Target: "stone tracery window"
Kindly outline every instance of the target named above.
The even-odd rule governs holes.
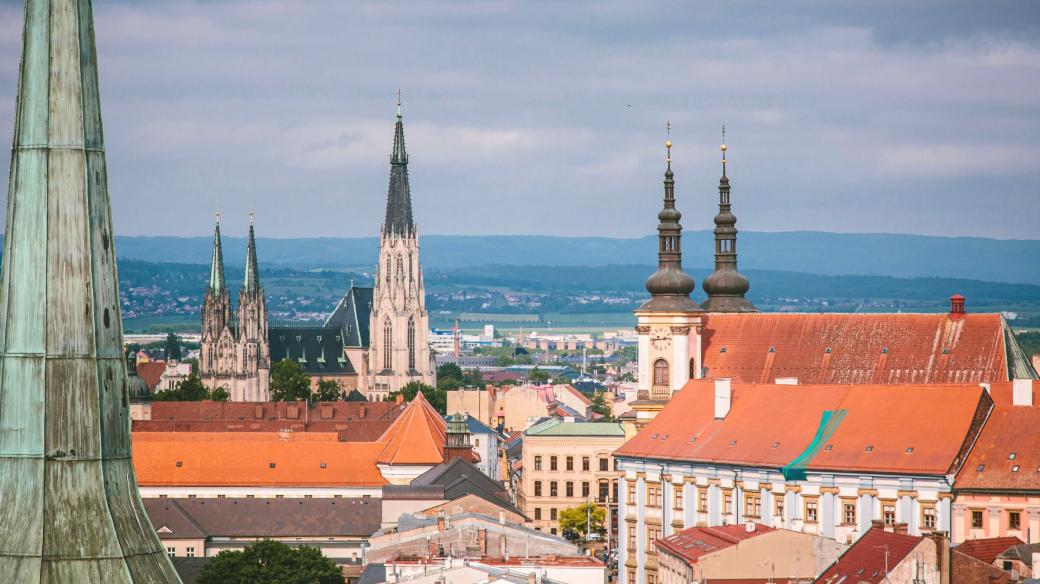
[[[390,320],[386,319],[384,324],[383,331],[383,370],[389,370],[392,368],[392,326]]]
[[[416,359],[415,332],[415,326],[414,317],[410,317],[408,323],[407,334],[408,366],[409,370],[415,370]]]

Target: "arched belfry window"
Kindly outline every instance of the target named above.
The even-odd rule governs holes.
[[[392,368],[392,326],[390,320],[388,319],[384,322],[383,333],[383,370],[389,370]]]
[[[415,334],[415,325],[414,318],[409,318],[407,332],[408,366],[409,370],[415,370],[416,357]]]
[[[696,379],[696,360],[692,357],[689,362],[689,379]]]
[[[655,361],[653,368],[654,374],[654,380],[653,384],[656,386],[669,386],[669,367],[668,362],[664,359],[659,359]]]

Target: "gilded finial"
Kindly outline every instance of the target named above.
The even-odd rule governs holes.
[[[726,174],[726,155],[727,147],[725,138],[726,132],[726,128],[724,124],[722,126],[722,143],[720,147],[722,154],[723,176],[727,175]]]
[[[667,138],[665,144],[667,152],[667,156],[666,159],[670,166],[671,159],[670,150],[672,146],[672,142],[670,139],[670,135],[671,125],[669,120],[666,124],[666,128]]]

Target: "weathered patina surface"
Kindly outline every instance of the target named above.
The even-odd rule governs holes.
[[[27,0],[11,168],[0,302],[0,582],[180,582],[142,507],[131,462],[127,375],[122,356],[121,319],[102,134],[92,13],[90,0]]]

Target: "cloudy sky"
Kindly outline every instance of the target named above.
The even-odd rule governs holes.
[[[278,237],[375,235],[383,214],[396,89],[402,88],[414,203],[422,232],[444,234],[543,234],[635,237],[653,232],[660,203],[665,121],[672,122],[679,205],[688,229],[710,228],[717,196],[719,127],[727,124],[736,211],[743,229],[765,231],[814,230],[1038,239],[1040,220],[1040,2],[1030,1],[706,2],[537,2],[532,0],[455,2],[94,0],[103,108],[116,226],[123,235],[208,235],[215,208],[223,210],[229,235],[243,232],[248,209],[256,208],[258,234]],[[0,3],[0,136],[11,134],[22,21],[20,2]]]

